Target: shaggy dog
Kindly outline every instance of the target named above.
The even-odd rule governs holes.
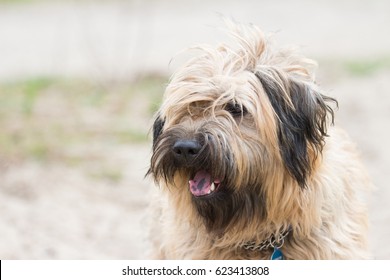
[[[336,101],[324,95],[315,83],[313,72],[315,63],[290,49],[279,49],[256,27],[229,22],[229,32],[234,39],[233,47],[223,44],[215,48],[208,46],[198,46],[200,54],[190,60],[171,78],[153,126],[153,151],[149,173],[160,187],[159,193],[152,200],[154,212],[152,234],[154,258],[162,259],[270,259],[346,259],[368,258],[367,241],[367,214],[365,200],[370,184],[353,145],[343,131],[332,126]]]

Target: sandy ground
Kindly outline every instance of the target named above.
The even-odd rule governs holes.
[[[390,162],[389,133],[390,109],[390,67],[380,67],[369,75],[352,75],[340,74],[327,64],[328,61],[366,60],[390,57],[390,38],[384,28],[390,25],[390,2],[385,0],[335,1],[236,1],[151,1],[120,1],[99,3],[94,1],[40,4],[0,4],[0,81],[6,81],[47,75],[90,78],[103,81],[130,78],[140,72],[172,73],[176,63],[169,64],[172,57],[183,48],[201,42],[215,43],[219,38],[217,13],[233,16],[240,21],[256,23],[268,31],[276,32],[278,41],[301,45],[307,55],[325,63],[318,73],[322,86],[339,100],[340,107],[335,122],[344,127],[359,146],[365,163],[377,188],[371,199],[370,214],[371,227],[370,240],[374,259],[390,259],[390,246],[386,244],[390,232],[390,190],[387,185]],[[59,162],[47,164],[32,161],[12,162],[0,158],[0,259],[139,259],[144,257],[145,245],[145,211],[151,182],[143,178],[148,166],[151,145],[146,143],[137,145],[103,146],[96,148],[103,159],[124,171],[124,179],[119,183],[97,182],[92,180],[80,169],[65,167]]]

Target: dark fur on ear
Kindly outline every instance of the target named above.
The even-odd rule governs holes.
[[[161,119],[162,118],[158,115],[155,120],[153,126],[153,148],[154,148],[158,138],[161,135],[163,127],[164,127],[165,121]]]
[[[312,167],[308,153],[308,144],[313,148],[315,158],[321,152],[325,143],[324,139],[327,135],[327,128],[328,114],[330,115],[331,123],[333,124],[334,113],[332,108],[326,103],[330,101],[337,103],[335,99],[323,95],[315,91],[307,84],[297,81],[292,78],[286,79],[275,71],[272,75],[278,75],[276,80],[270,79],[268,75],[264,75],[259,72],[255,74],[260,81],[264,89],[279,120],[278,134],[278,138],[280,149],[284,164],[291,175],[298,183],[301,187],[305,187],[308,175],[310,175]]]
[[[163,128],[165,123],[165,121],[161,119],[161,118],[158,114],[153,124],[152,130],[153,136],[153,150],[154,150],[159,137],[162,133]],[[145,177],[151,175],[152,173],[152,171],[150,167],[145,176]]]

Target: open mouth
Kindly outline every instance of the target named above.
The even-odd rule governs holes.
[[[189,188],[191,193],[196,197],[201,197],[210,195],[216,192],[219,188],[221,183],[220,179],[215,179],[211,177],[211,174],[204,170],[203,170],[196,172],[193,179],[189,181]]]

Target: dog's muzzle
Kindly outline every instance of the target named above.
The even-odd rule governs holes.
[[[202,151],[202,145],[196,140],[184,140],[180,139],[175,142],[172,148],[172,152],[174,157],[177,161],[182,167],[190,168],[196,168],[195,166],[199,156]],[[189,189],[192,194],[196,197],[202,197],[210,195],[215,192],[218,188],[220,184],[220,179],[212,178],[211,174],[207,171],[202,169],[200,170],[195,170],[193,176],[189,181]]]

